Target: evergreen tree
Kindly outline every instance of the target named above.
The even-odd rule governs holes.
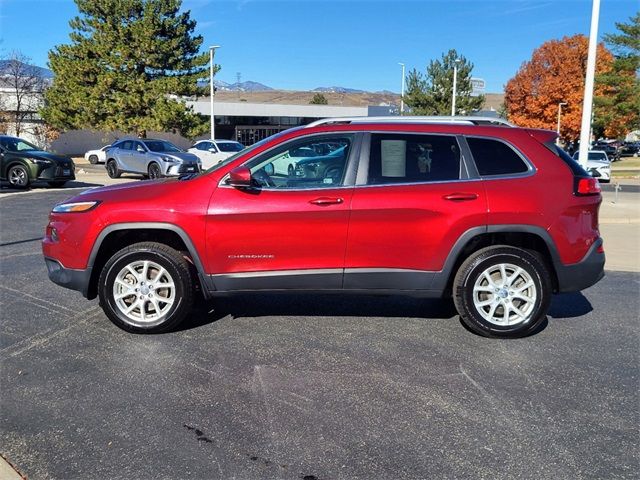
[[[457,53],[455,49],[451,49],[448,53],[442,55],[442,60],[432,60],[426,70],[426,76],[414,69],[407,75],[407,88],[404,98],[405,104],[409,106],[413,115],[449,115],[451,110],[453,91],[453,84],[454,66],[459,58],[457,70],[456,101],[456,114],[470,114],[474,111],[480,109],[484,103],[484,96],[471,96],[472,91],[471,76],[473,65]]]
[[[615,55],[611,70],[598,76],[597,81],[604,89],[604,95],[595,98],[596,110],[594,130],[607,136],[623,138],[629,131],[640,129],[640,80],[638,76],[640,72],[640,11],[635,16],[630,18],[630,24],[615,23],[620,33],[604,35],[604,39],[608,43]]]
[[[325,96],[321,93],[316,93],[310,101],[309,104],[325,105],[329,104]]]
[[[197,79],[207,76],[208,53],[198,53],[204,39],[193,34],[196,25],[189,12],[179,13],[182,0],[75,0],[80,14],[71,20],[71,44],[59,45],[49,52],[49,64],[55,75],[53,85],[46,92],[46,105],[42,113],[47,122],[60,129],[92,128],[110,130],[120,130],[145,136],[147,130],[178,130],[188,137],[206,130],[206,119],[191,112],[179,98],[201,94]]]

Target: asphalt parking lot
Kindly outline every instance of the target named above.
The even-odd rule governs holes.
[[[604,280],[581,294],[555,296],[546,326],[534,336],[517,340],[488,340],[463,329],[450,302],[399,297],[365,297],[258,295],[229,298],[198,309],[179,332],[150,336],[132,336],[111,325],[96,303],[48,281],[39,243],[50,206],[78,191],[37,189],[30,193],[0,196],[0,354],[2,455],[30,478],[98,479],[217,478],[349,479],[460,478],[637,478],[639,473],[640,403],[638,313],[640,309],[640,274],[608,271]]]

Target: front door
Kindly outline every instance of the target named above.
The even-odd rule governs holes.
[[[239,189],[225,185],[223,181],[213,194],[209,205],[206,236],[211,277],[217,290],[249,290],[294,288],[303,289],[341,289],[342,282],[351,198],[353,191],[353,175],[348,167],[354,160],[356,136],[349,134],[318,135],[290,141],[247,162],[246,166],[250,168],[256,187],[251,189]],[[291,149],[298,148],[302,144],[323,153],[289,176],[275,171],[273,162]]]
[[[344,289],[357,289],[430,290],[456,240],[469,228],[487,224],[487,202],[482,181],[471,179],[457,139],[454,135],[380,133],[371,135],[368,168],[359,179],[353,194],[345,268]]]

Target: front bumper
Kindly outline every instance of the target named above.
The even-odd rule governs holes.
[[[599,238],[590,248],[585,256],[580,262],[570,265],[555,265],[558,279],[558,291],[561,293],[581,291],[595,284],[604,277],[605,253],[599,252],[604,242]]]
[[[164,174],[164,175],[169,176],[177,176],[185,174],[194,173],[199,173],[201,170],[199,164],[178,164],[169,166]]]
[[[91,276],[91,268],[80,270],[64,268],[61,263],[53,259],[45,257],[45,262],[47,267],[49,279],[58,285],[63,287],[81,292],[86,299],[88,296],[89,285]]]
[[[73,165],[65,165],[61,166],[57,165],[52,165],[38,170],[35,176],[36,180],[51,181],[64,181],[75,180],[75,170]]]

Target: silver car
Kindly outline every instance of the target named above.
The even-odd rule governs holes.
[[[185,152],[166,140],[152,139],[124,139],[113,144],[107,151],[106,169],[110,178],[119,178],[122,173],[138,173],[152,179],[167,176],[177,176],[190,173],[196,173],[201,171],[201,162],[198,157],[191,153]]]

